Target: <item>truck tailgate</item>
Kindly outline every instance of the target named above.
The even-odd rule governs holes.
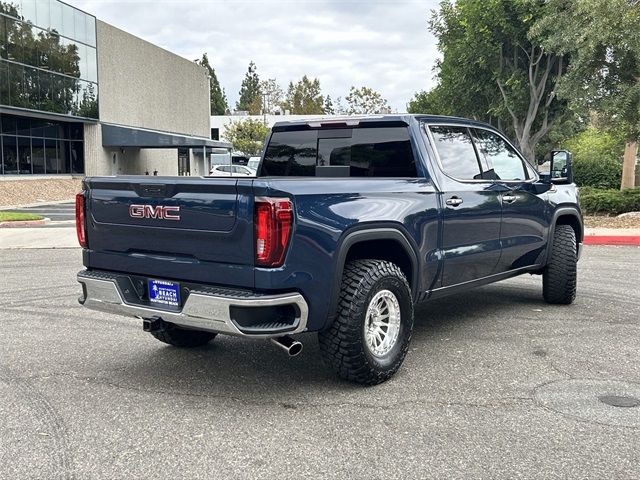
[[[87,267],[176,280],[250,287],[254,285],[253,205],[252,180],[232,178],[172,177],[133,177],[104,177],[86,178],[85,183],[88,191],[87,222],[88,249],[85,260]]]

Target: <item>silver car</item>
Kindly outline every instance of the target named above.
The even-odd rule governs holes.
[[[248,167],[239,165],[216,165],[211,168],[210,172],[210,176],[256,176],[256,171]]]

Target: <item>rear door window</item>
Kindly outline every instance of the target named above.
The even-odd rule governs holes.
[[[352,177],[417,177],[416,163],[407,127],[377,127],[373,128],[336,129],[307,130],[273,133],[263,161],[261,176],[330,176],[328,167],[340,167]]]
[[[434,146],[437,152],[442,168],[447,175],[458,180],[475,180],[482,179],[482,172],[468,128],[460,126],[435,126],[429,126],[434,140]]]
[[[354,129],[351,150],[351,176],[392,177],[416,177],[416,165],[407,128],[396,127],[392,128]]]

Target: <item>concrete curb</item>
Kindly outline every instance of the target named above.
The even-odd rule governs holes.
[[[636,228],[588,228],[585,230],[584,241],[584,245],[623,245],[640,246],[640,229]]]
[[[12,221],[0,222],[0,228],[21,228],[36,227],[44,225],[50,222],[50,218],[46,218],[39,220],[32,220]]]
[[[46,223],[44,219],[42,220],[18,221],[14,221],[0,222],[0,228],[15,228],[32,227],[44,225]]]

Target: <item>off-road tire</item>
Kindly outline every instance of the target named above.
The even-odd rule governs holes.
[[[162,330],[150,332],[153,337],[162,342],[176,347],[185,348],[190,348],[202,346],[210,342],[217,335],[216,333],[185,329],[172,325]]]
[[[319,342],[324,362],[336,372],[338,376],[346,380],[367,385],[375,385],[385,381],[395,374],[401,365],[407,353],[412,333],[414,312],[410,287],[405,276],[398,266],[388,261],[366,259],[349,262],[345,267],[342,279],[341,291],[335,320],[329,328],[319,333]],[[371,353],[365,342],[365,324],[367,309],[371,300],[377,292],[387,289],[394,294],[400,307],[400,328],[397,339],[389,352],[383,356],[376,356]]]
[[[543,297],[546,302],[552,304],[571,304],[574,300],[576,296],[577,282],[577,244],[575,232],[571,226],[567,225],[557,225],[554,232],[551,256],[548,263],[543,272]]]

